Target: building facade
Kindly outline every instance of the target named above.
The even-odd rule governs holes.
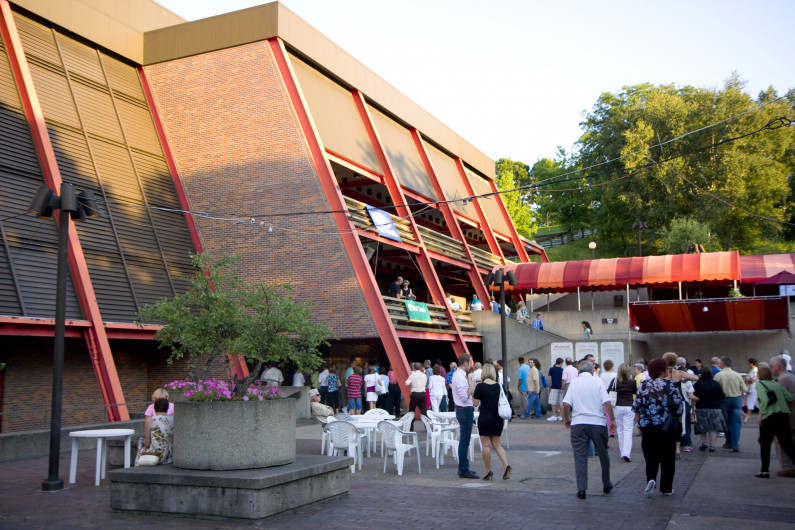
[[[157,326],[137,323],[137,308],[185,290],[183,276],[191,274],[190,252],[239,255],[239,273],[249,280],[292,281],[297,299],[314,303],[313,315],[331,328],[337,337],[329,356],[385,358],[405,380],[409,361],[421,356],[448,357],[479,349],[481,338],[466,311],[454,311],[446,302],[446,292],[464,301],[474,293],[488,301],[483,278],[495,265],[546,257],[541,248],[517,234],[493,181],[495,163],[278,3],[188,23],[149,0],[131,0],[95,6],[81,1],[0,0],[0,137],[0,183],[3,187],[0,229],[0,332],[4,343],[0,381],[2,432],[46,427],[54,318],[57,222],[27,214],[28,203],[41,183],[57,191],[62,181],[95,192],[103,217],[72,225],[70,239],[64,415],[66,425],[128,418],[158,386],[180,375],[177,367],[167,366],[152,337]],[[403,302],[384,296],[397,275],[409,280],[418,300],[428,303],[431,324],[410,323]],[[387,213],[399,237],[381,236],[368,207]]]

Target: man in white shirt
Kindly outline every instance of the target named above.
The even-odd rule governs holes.
[[[569,389],[563,401],[564,426],[571,431],[571,443],[573,451],[578,492],[576,496],[580,499],[586,499],[589,444],[593,442],[595,450],[598,454],[602,470],[603,493],[608,494],[613,488],[610,478],[610,462],[607,449],[608,435],[614,433],[615,419],[609,396],[601,380],[593,376],[594,364],[590,361],[584,360],[579,363],[579,376],[569,384]],[[611,420],[610,434],[607,427],[607,415]]]
[[[326,365],[324,363],[323,368],[318,377],[319,393],[321,403],[326,404],[327,398],[328,385],[327,380],[329,375],[329,371]]]
[[[295,372],[293,378],[293,382],[292,386],[295,387],[301,387],[306,386],[305,383],[305,376],[300,372]]]
[[[427,415],[427,402],[425,389],[427,385],[428,379],[424,372],[421,364],[416,362],[412,364],[413,371],[405,382],[406,385],[410,387],[410,399],[408,412],[414,413],[416,408],[419,408],[421,414]],[[412,419],[411,426],[413,432],[414,419]]]
[[[461,308],[460,304],[452,297],[451,293],[447,293],[447,300],[452,310],[460,310]]]
[[[470,390],[470,385],[466,375],[471,368],[472,358],[467,354],[461,354],[458,358],[458,367],[453,374],[451,383],[453,398],[456,408],[456,418],[460,426],[458,452],[458,474],[459,478],[478,479],[478,475],[469,469],[468,455],[472,429],[474,421],[474,408]]]
[[[474,369],[469,376],[469,381],[474,383],[481,382],[482,372],[482,364],[478,362],[474,362]]]

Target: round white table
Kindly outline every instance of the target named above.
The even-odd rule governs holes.
[[[134,433],[134,429],[99,429],[95,430],[76,431],[69,434],[72,439],[72,447],[69,484],[75,483],[79,448],[78,446],[79,438],[97,438],[97,444],[96,466],[95,477],[95,486],[100,486],[100,478],[105,478],[107,455],[107,448],[106,439],[114,437],[125,437],[124,452],[124,468],[130,468],[130,459],[131,437]]]
[[[446,420],[455,419],[456,417],[456,413],[454,412],[439,412],[437,413],[433,413],[433,415],[437,418]],[[479,416],[479,411],[475,411],[474,413],[474,417],[476,420]]]

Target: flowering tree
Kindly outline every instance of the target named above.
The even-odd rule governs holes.
[[[316,322],[308,305],[296,302],[289,297],[291,290],[290,284],[247,283],[234,274],[232,269],[237,257],[225,256],[214,262],[205,253],[191,256],[197,269],[195,276],[185,279],[191,285],[186,292],[171,299],[162,299],[155,304],[141,308],[139,322],[164,324],[155,336],[161,347],[170,348],[169,364],[184,357],[188,364],[188,378],[195,384],[202,382],[206,385],[209,372],[216,362],[223,362],[233,387],[222,389],[239,398],[244,398],[265,362],[280,364],[289,361],[295,363],[300,371],[310,371],[321,363],[318,348],[327,344],[333,333],[324,324]],[[228,358],[235,362],[239,355],[253,365],[249,376],[242,379],[233,376]]]

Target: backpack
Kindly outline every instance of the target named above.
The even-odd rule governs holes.
[[[542,388],[547,388],[548,386],[548,382],[544,374],[540,374],[540,379]]]

